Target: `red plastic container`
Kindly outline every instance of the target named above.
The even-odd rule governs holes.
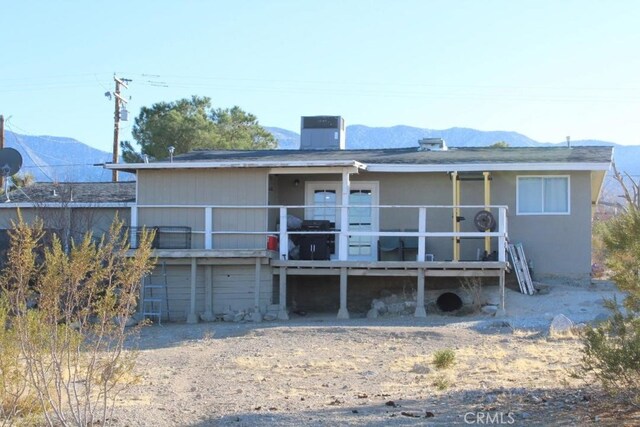
[[[268,250],[277,251],[278,249],[278,240],[277,236],[271,235],[269,236],[267,236],[267,248]]]

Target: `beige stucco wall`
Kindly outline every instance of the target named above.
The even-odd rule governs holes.
[[[268,192],[267,188],[268,174],[265,169],[216,169],[212,170],[194,169],[195,170],[147,171],[140,171],[138,175],[138,205],[211,205],[236,206],[240,205],[263,206],[268,204]],[[139,208],[138,225],[157,226],[187,226],[193,228],[192,249],[204,248],[205,213],[203,208]],[[267,216],[264,209],[225,209],[213,209],[213,230],[227,230],[255,232],[267,231]],[[265,248],[266,237],[262,235],[249,236],[245,235],[213,236],[213,249],[258,248]]]
[[[491,205],[507,205],[509,209],[507,215],[510,241],[523,243],[527,257],[532,261],[535,278],[541,280],[554,278],[586,281],[590,278],[591,252],[591,181],[589,172],[554,172],[547,173],[519,172],[498,172],[492,174],[491,189]],[[362,172],[352,176],[352,181],[379,181],[380,205],[452,205],[452,183],[447,173],[420,174],[416,173],[374,173]],[[520,175],[568,175],[570,179],[570,215],[516,215],[516,178]],[[284,175],[279,177],[277,186],[280,204],[305,204],[305,181],[340,181],[340,175],[329,175]],[[406,229],[417,229],[418,209],[381,209],[379,226],[381,230]],[[427,209],[427,231],[452,231],[452,211],[448,209]],[[461,204],[466,205],[484,205],[483,181],[461,181]],[[452,256],[452,238],[428,238],[426,252],[434,254],[436,260],[450,260]],[[475,260],[478,252],[484,249],[483,239],[464,239],[461,243],[461,259]],[[465,220],[461,222],[461,231],[476,231],[472,221],[479,208],[470,208],[460,211]],[[492,250],[497,249],[497,239],[492,239]],[[305,213],[300,210],[293,212],[303,217]],[[293,184],[296,179],[300,180],[298,187]],[[493,210],[494,217],[498,217],[497,210]]]
[[[506,204],[510,206],[508,216],[510,241],[523,243],[527,258],[533,263],[534,277],[541,280],[548,279],[569,279],[586,281],[590,279],[591,264],[591,185],[589,172],[517,173],[494,173],[493,202],[497,204]],[[526,175],[570,175],[570,215],[516,215],[516,177]]]
[[[227,266],[212,266],[213,289],[212,302],[213,313],[217,315],[223,314],[230,309],[234,311],[246,311],[254,308],[255,302],[255,267],[248,265],[231,265]],[[191,267],[186,265],[168,265],[166,269],[169,301],[169,317],[171,321],[185,321],[190,308],[191,276]],[[271,269],[262,266],[260,280],[260,310],[264,313],[271,302],[273,281]],[[196,271],[196,313],[201,315],[205,310],[205,266],[199,265]],[[155,285],[164,283],[161,266],[159,264],[154,271],[152,280]],[[162,309],[166,314],[166,308],[163,303]]]

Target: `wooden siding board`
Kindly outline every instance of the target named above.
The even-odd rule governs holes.
[[[230,308],[234,310],[246,310],[253,309],[255,301],[255,266],[248,265],[246,266],[214,266],[212,275],[213,281],[213,308],[214,314],[222,314]],[[190,305],[190,266],[167,265],[167,277],[170,313],[171,320],[184,321],[187,317]],[[271,302],[272,286],[272,275],[270,269],[262,268],[260,278],[260,307],[263,312]],[[204,266],[198,266],[197,271],[196,294],[196,313],[202,313],[205,309],[205,297]],[[161,268],[157,267],[155,274],[159,274]]]

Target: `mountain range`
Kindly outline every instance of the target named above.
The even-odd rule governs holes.
[[[9,131],[5,131],[5,147],[13,148],[19,151],[23,159],[23,163],[20,173],[28,173],[33,175],[38,182],[98,182],[111,180],[112,172],[95,165],[112,161],[112,154],[89,146],[72,138],[52,136],[41,136],[23,135]],[[135,179],[132,174],[123,174],[123,180]]]
[[[74,139],[65,137],[23,135],[5,131],[5,146],[17,149],[22,154],[23,160],[22,172],[28,172],[35,176],[36,181],[75,181],[79,182],[98,181],[109,181],[112,173],[97,165],[111,160],[111,153],[94,148]],[[536,141],[520,133],[507,131],[484,131],[467,128],[453,128],[442,130],[437,130],[400,125],[391,127],[371,127],[360,125],[349,125],[346,131],[346,148],[351,149],[416,147],[419,139],[426,138],[443,138],[449,147],[489,146],[501,140],[514,147],[558,146],[567,142],[556,143]],[[614,147],[614,156],[618,169],[636,177],[640,176],[640,146],[627,146],[599,140],[574,140],[572,145],[605,145]],[[300,135],[295,132],[275,127],[265,127],[277,138],[280,149],[298,149],[300,142]],[[132,174],[122,174],[121,180],[136,179]]]
[[[443,130],[437,130],[400,125],[391,127],[371,127],[360,125],[349,125],[346,130],[346,148],[350,149],[383,148],[397,148],[417,146],[420,139],[425,138],[441,138],[445,140],[448,147],[478,147],[489,146],[502,140],[512,147],[549,147],[566,145],[566,141],[556,143],[536,141],[520,133],[509,131],[483,131],[474,129],[457,127]],[[622,145],[607,141],[589,139],[587,140],[572,140],[571,144],[577,146],[614,146],[614,160],[618,169],[627,173],[636,179],[640,177],[640,145]],[[297,149],[300,144],[300,137],[298,133],[275,127],[268,127],[267,129],[279,140],[279,148],[286,149]],[[607,187],[611,186],[612,179],[608,180]]]

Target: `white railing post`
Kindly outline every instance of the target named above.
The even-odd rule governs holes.
[[[507,221],[506,208],[500,206],[499,211],[499,231],[500,235],[498,239],[498,259],[501,263],[506,261],[506,253],[507,231]]]
[[[287,223],[287,208],[282,205],[279,209],[280,220],[279,221],[279,244],[280,260],[287,260],[289,250],[288,246]]]
[[[339,238],[339,251],[338,258],[340,261],[344,261],[348,260],[348,243],[349,215],[348,215],[350,192],[350,176],[348,170],[343,170],[342,175],[342,196],[340,213],[341,223]]]
[[[129,234],[130,242],[130,247],[135,248],[137,247],[137,237],[138,215],[138,209],[137,205],[131,206],[130,225],[130,236]]]
[[[417,262],[424,262],[426,257],[426,237],[423,235],[426,231],[426,207],[420,207],[419,210],[418,226],[418,230],[421,234],[418,238],[418,247]]]
[[[213,207],[205,207],[204,230],[205,234],[204,239],[204,249],[209,250],[213,249],[213,241],[212,237],[213,227]]]

